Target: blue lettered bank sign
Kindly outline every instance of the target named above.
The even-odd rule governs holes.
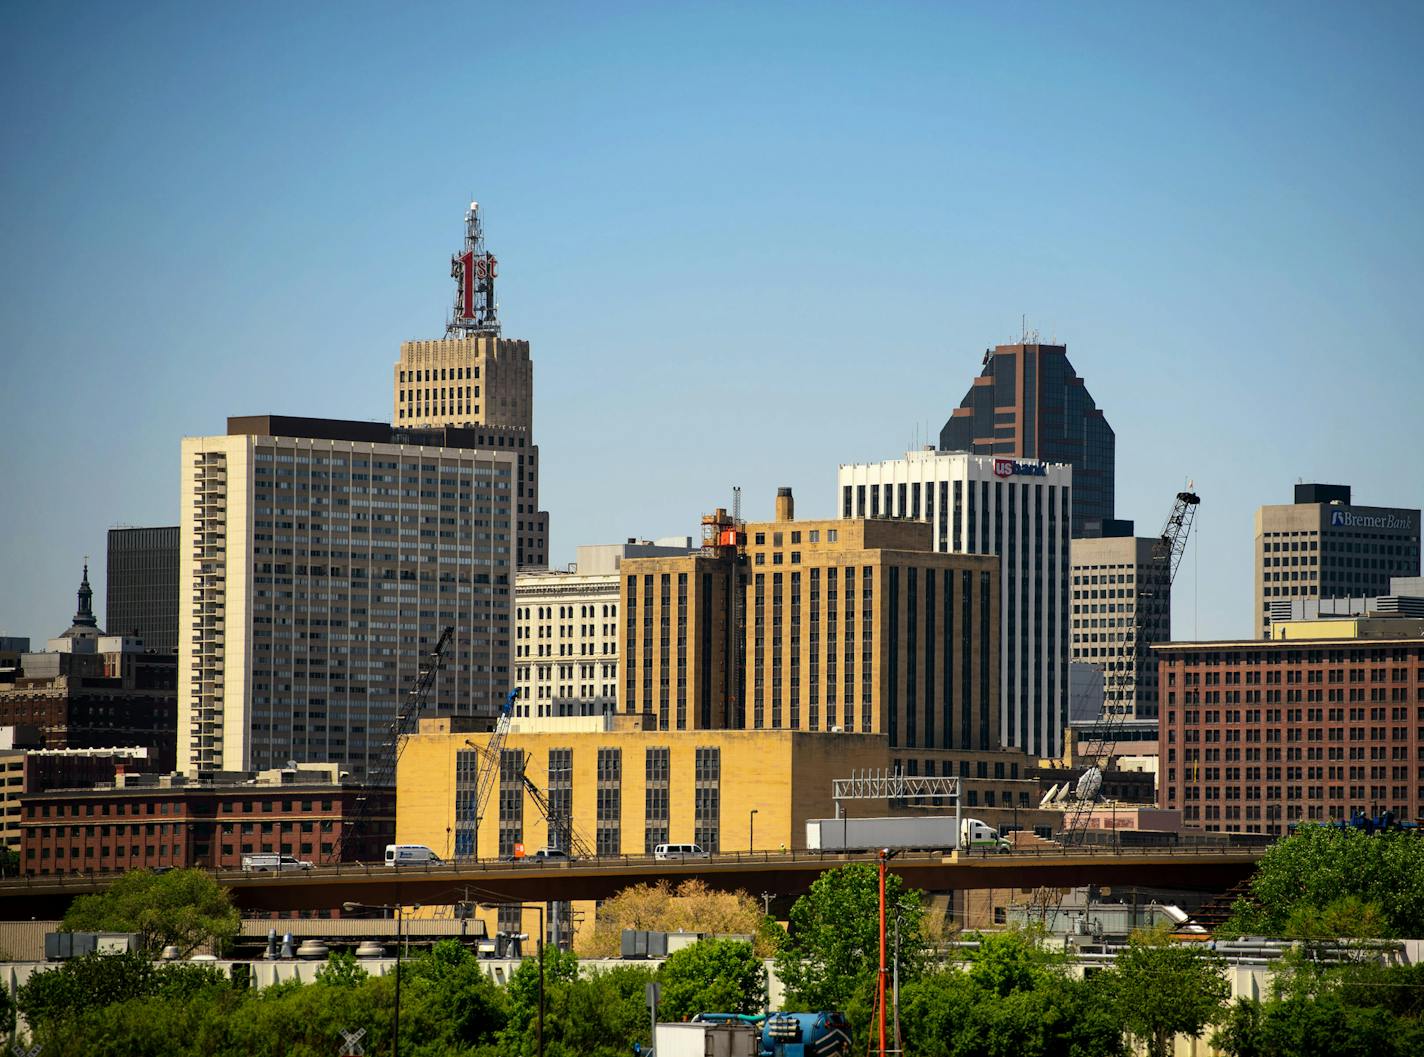
[[[1364,528],[1391,530],[1409,530],[1413,528],[1412,519],[1391,514],[1373,515],[1358,514],[1345,509],[1334,509],[1331,514],[1331,527]]]

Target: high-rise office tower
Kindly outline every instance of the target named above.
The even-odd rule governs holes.
[[[519,567],[546,567],[548,560],[548,513],[539,509],[539,451],[533,440],[533,368],[528,341],[501,338],[495,289],[497,259],[486,249],[478,204],[472,201],[466,215],[466,232],[463,250],[451,258],[451,273],[456,282],[455,305],[443,339],[402,342],[399,360],[393,369],[393,425],[399,427],[456,426],[470,430],[478,446],[510,451],[516,456],[515,511]]]
[[[106,625],[114,634],[141,638],[146,649],[166,653],[176,652],[178,643],[179,549],[179,527],[172,526],[151,528],[119,528],[108,530]]]
[[[444,627],[455,627],[425,714],[492,718],[511,688],[515,453],[477,447],[472,429],[400,428],[367,422],[260,416],[228,419],[228,435],[183,439],[180,550],[183,616],[179,663],[179,768],[190,773],[267,769],[287,762],[338,762],[360,780],[378,764],[400,702],[404,702]]]
[[[1270,637],[1270,603],[1289,599],[1388,595],[1391,577],[1411,577],[1420,575],[1420,509],[1352,506],[1349,485],[1296,484],[1293,505],[1262,505],[1255,517],[1255,599],[1254,620],[1260,638]]]
[[[1061,753],[1068,698],[1070,613],[1070,527],[1076,502],[1074,470],[1069,465],[930,450],[908,453],[904,459],[840,467],[838,506],[842,518],[903,518],[930,522],[934,550],[955,553],[997,555],[1000,569],[999,733],[1002,743],[1042,757]]]
[[[1066,346],[1027,342],[998,346],[985,352],[982,371],[940,432],[939,449],[1069,464],[1072,468],[1073,506],[1072,535],[1081,536],[1091,523],[1113,518],[1115,498],[1115,434],[1066,356]]]
[[[1155,723],[1158,713],[1158,682],[1157,661],[1150,646],[1171,640],[1171,588],[1167,556],[1153,557],[1158,540],[1131,535],[1130,529],[1123,534],[1073,539],[1071,549],[1073,585],[1072,660],[1096,667],[1111,675],[1112,684],[1127,689],[1127,701],[1117,701],[1114,707],[1129,720],[1151,721],[1152,748],[1155,752]],[[1136,657],[1131,674],[1126,671],[1129,651]]]

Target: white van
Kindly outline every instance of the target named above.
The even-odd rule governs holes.
[[[429,847],[422,845],[398,844],[391,844],[386,846],[385,853],[385,864],[389,866],[408,865],[433,863],[437,864],[443,862]]]
[[[674,860],[690,858],[709,858],[710,854],[696,844],[688,843],[678,844],[668,843],[656,845],[654,849],[654,859],[659,860]]]
[[[243,856],[241,868],[244,872],[264,872],[309,871],[313,869],[313,865],[310,861],[299,860],[289,855],[258,853]]]

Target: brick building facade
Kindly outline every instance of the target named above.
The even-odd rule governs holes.
[[[123,871],[156,867],[240,868],[243,855],[266,852],[288,854],[320,864],[334,855],[366,792],[361,786],[339,784],[335,764],[296,771],[265,771],[249,784],[250,775],[230,774],[215,782],[186,781],[180,776],[120,775],[114,785],[28,794],[22,800],[21,870],[28,875]],[[355,861],[379,862],[394,833],[394,790],[376,791],[378,799],[344,858]]]
[[[1272,640],[1165,644],[1155,647],[1162,695],[1158,805],[1182,810],[1186,826],[1208,830],[1283,834],[1291,822],[1332,820],[1391,810],[1399,819],[1419,819],[1424,808],[1424,621],[1364,619],[1285,622],[1274,625]]]
[[[36,728],[46,749],[83,749],[131,746],[148,748],[158,768],[173,769],[176,755],[177,701],[176,655],[158,655],[115,649],[97,653],[33,653],[23,655],[24,674],[12,683],[0,687],[0,725]]]

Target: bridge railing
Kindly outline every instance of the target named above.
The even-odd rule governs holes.
[[[216,879],[226,883],[245,881],[315,881],[337,877],[381,877],[461,874],[517,873],[534,870],[580,871],[590,869],[648,867],[649,874],[661,869],[706,866],[774,865],[819,863],[832,864],[874,860],[875,852],[790,849],[726,852],[712,855],[659,858],[649,854],[604,855],[565,860],[548,860],[465,857],[438,862],[386,865],[384,861],[331,863],[308,870],[293,870],[274,873],[227,869],[211,871]],[[1123,846],[1108,844],[1040,845],[1002,852],[985,847],[958,853],[957,859],[942,852],[897,852],[894,862],[926,864],[945,861],[995,861],[1004,863],[1037,860],[1131,857],[1161,859],[1210,859],[1261,853],[1261,845],[1211,845]],[[89,888],[131,871],[87,871],[0,879],[0,888]]]

